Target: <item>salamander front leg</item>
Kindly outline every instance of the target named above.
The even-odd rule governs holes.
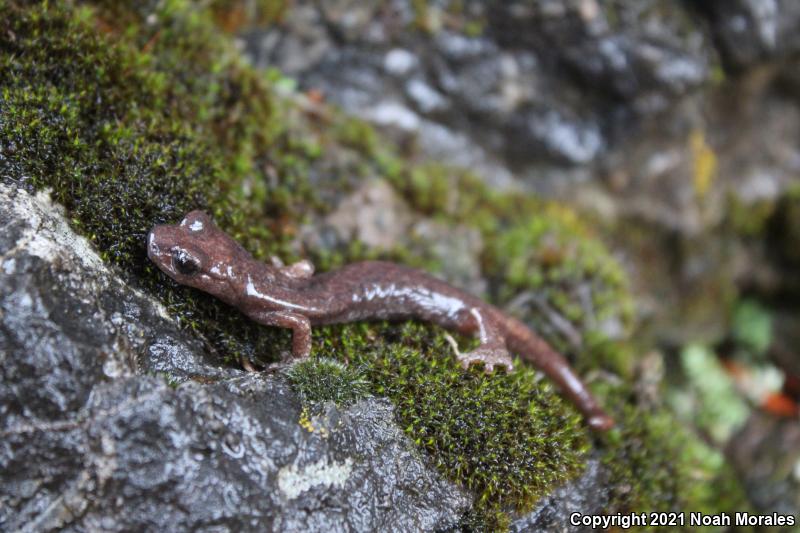
[[[302,359],[309,356],[311,348],[311,329],[309,319],[305,316],[300,314],[282,311],[274,311],[272,312],[262,312],[251,315],[252,319],[262,324],[266,325],[292,329],[293,333],[292,348],[292,359]]]
[[[505,339],[497,328],[476,308],[471,308],[464,324],[463,331],[469,333],[477,333],[480,343],[478,347],[466,353],[457,352],[457,358],[465,368],[476,363],[483,363],[486,372],[492,372],[496,366],[502,366],[509,371],[513,369],[513,362],[506,346]]]

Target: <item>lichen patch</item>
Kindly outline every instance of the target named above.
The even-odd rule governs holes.
[[[278,474],[278,485],[281,492],[287,499],[294,499],[304,492],[316,487],[321,487],[329,488],[333,487],[342,488],[351,475],[353,464],[352,459],[348,458],[344,462],[329,461],[325,459],[303,466],[292,465],[282,468]]]

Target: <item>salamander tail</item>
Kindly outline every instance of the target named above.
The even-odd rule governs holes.
[[[566,359],[546,342],[520,321],[507,317],[505,321],[506,341],[509,348],[523,359],[530,362],[556,383],[564,395],[570,399],[584,416],[588,426],[594,431],[606,431],[614,427],[615,422],[602,408],[580,378],[573,370]]]

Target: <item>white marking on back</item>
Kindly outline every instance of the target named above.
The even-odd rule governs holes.
[[[308,312],[309,311],[314,311],[314,308],[302,305],[296,304],[261,293],[255,286],[249,273],[247,277],[246,293],[247,295],[284,307]]]

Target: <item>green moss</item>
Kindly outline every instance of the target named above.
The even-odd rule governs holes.
[[[605,450],[604,461],[610,473],[611,501],[607,511],[625,513],[691,511],[707,513],[731,513],[751,509],[742,488],[720,451],[708,446],[670,413],[662,408],[647,409],[637,406],[620,388],[604,395],[619,423],[617,428],[604,437]],[[659,528],[647,527],[639,530],[675,531],[675,528]],[[686,526],[686,532],[695,530]]]
[[[120,266],[149,291],[161,295],[168,307],[188,327],[204,335],[226,360],[260,356],[269,359],[281,334],[261,329],[212,299],[177,286],[158,273],[147,260],[144,247],[146,233],[153,224],[179,220],[186,211],[199,208],[212,212],[220,224],[257,255],[285,251],[295,226],[286,220],[299,220],[316,202],[307,179],[309,133],[302,138],[288,131],[288,122],[271,92],[269,82],[241,65],[229,45],[219,39],[209,17],[187,2],[173,1],[114,18],[106,7],[96,11],[89,8],[73,9],[60,4],[34,4],[24,9],[6,1],[0,2],[0,163],[3,178],[34,189],[51,188],[54,199],[66,206],[76,229],[92,240],[105,260]],[[137,25],[146,13],[156,13],[159,23]],[[111,23],[125,22],[124,31]]]
[[[468,488],[476,494],[476,510],[484,524],[499,528],[508,522],[508,511],[524,512],[556,485],[570,478],[580,471],[588,443],[577,412],[554,393],[550,382],[539,380],[532,369],[521,364],[515,372],[488,375],[476,367],[465,372],[457,362],[442,331],[415,323],[396,325],[360,323],[326,328],[315,332],[319,355],[342,361],[363,370],[373,394],[388,397],[395,405],[398,422],[415,443],[429,453],[435,466],[451,479]]]
[[[734,233],[743,237],[750,238],[759,237],[763,235],[772,216],[775,212],[776,208],[776,204],[774,200],[761,200],[746,204],[742,200],[740,196],[734,193],[730,193],[727,197],[727,204],[726,215],[727,223]]]
[[[64,10],[40,8],[21,13],[4,2],[2,8],[4,54],[0,58],[0,83],[2,87],[0,137],[6,164],[18,162],[23,168],[10,170],[35,188],[52,187],[54,198],[68,207],[79,230],[91,237],[107,260],[122,262],[141,249],[144,232],[153,221],[178,216],[190,206],[209,208],[204,192],[220,174],[220,167],[205,144],[198,141],[186,122],[173,120],[158,110],[164,103],[163,79],[154,72],[136,68],[144,60],[130,50],[107,47],[89,24],[88,10],[69,16]],[[123,201],[110,203],[111,198]]]
[[[369,384],[365,378],[363,370],[355,365],[347,365],[335,360],[324,358],[317,359],[307,359],[294,364],[287,370],[287,376],[304,403],[314,405],[330,401],[342,406],[346,406],[366,397],[369,393]]]
[[[632,308],[626,292],[626,282],[621,270],[599,241],[590,237],[572,212],[553,205],[543,205],[536,214],[525,216],[490,242],[489,252],[491,261],[486,268],[495,278],[504,280],[498,291],[498,301],[506,302],[525,294],[530,295],[529,302],[524,308],[523,316],[528,322],[538,325],[541,331],[551,331],[550,340],[563,350],[568,351],[586,345],[583,336],[602,334],[602,325],[609,320],[616,320],[621,330],[631,322]],[[557,316],[564,321],[560,329],[552,317]]]

